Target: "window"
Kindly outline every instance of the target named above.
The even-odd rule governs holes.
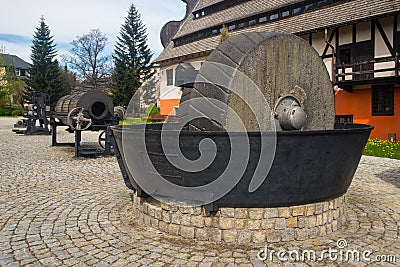
[[[373,86],[372,89],[372,115],[375,116],[393,116],[394,114],[394,87],[391,83],[390,85],[381,85]]]
[[[309,4],[305,6],[305,10],[308,11],[313,9],[314,7],[314,3],[310,4]]]
[[[328,0],[322,0],[318,2],[318,7],[320,7],[326,5],[328,2]]]
[[[351,62],[351,48],[344,48],[340,49],[340,47],[338,52],[339,54],[339,63],[342,64],[350,64]]]
[[[335,123],[353,123],[353,115],[336,115],[335,118]]]
[[[245,22],[243,22],[239,24],[239,28],[243,28],[247,26],[247,23]]]
[[[213,29],[212,32],[212,34],[218,34],[218,29]]]
[[[288,10],[282,12],[282,17],[286,17],[290,15],[290,11]]]
[[[229,31],[235,30],[236,29],[236,25],[230,25],[228,28]]]
[[[16,76],[19,76],[17,77],[21,76],[21,70],[17,68],[16,70],[15,68],[15,72]]]
[[[195,12],[195,17],[196,19],[201,17],[205,16],[205,11],[203,10],[201,11],[200,11],[196,13]]]
[[[250,20],[249,23],[250,26],[255,24],[258,22],[254,19],[252,20]]]
[[[298,7],[293,9],[293,14],[297,14],[301,13],[302,9],[301,7]]]
[[[166,69],[167,79],[167,86],[169,86],[173,85],[173,69],[168,69],[167,71]]]
[[[266,22],[267,21],[267,17],[265,15],[263,18],[262,16],[259,20],[260,23]]]
[[[274,20],[278,18],[279,18],[279,14],[277,13],[275,14],[271,14],[270,16],[270,20]]]

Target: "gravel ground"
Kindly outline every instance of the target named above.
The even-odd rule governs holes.
[[[190,241],[169,236],[139,225],[131,213],[131,192],[125,188],[115,157],[75,160],[73,148],[63,147],[51,147],[51,136],[26,136],[13,134],[11,130],[15,119],[0,118],[0,266],[183,266],[266,266],[317,266],[400,266],[400,243],[399,239],[400,217],[400,161],[367,157],[363,158],[348,194],[347,224],[341,231],[323,238],[310,240],[303,242],[284,242],[277,244],[267,244],[269,249],[280,250],[313,250],[321,252],[330,248],[337,249],[336,241],[342,238],[346,239],[348,249],[361,251],[371,251],[371,262],[364,260],[347,262],[339,259],[325,259],[319,262],[301,261],[280,262],[277,258],[263,262],[257,259],[257,253],[263,248],[252,246],[229,246],[222,244]],[[97,133],[84,133],[83,142],[97,142]],[[60,140],[73,142],[73,135],[59,129]],[[378,255],[395,256],[397,261],[387,262],[376,262]]]

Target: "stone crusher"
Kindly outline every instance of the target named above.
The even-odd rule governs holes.
[[[57,103],[54,111],[51,116],[52,134],[52,146],[73,145],[75,148],[75,157],[86,156],[96,156],[100,155],[109,156],[111,153],[112,144],[109,126],[116,125],[122,120],[125,114],[125,109],[121,107],[114,107],[110,96],[100,91],[92,90],[91,91],[75,93],[62,97]],[[101,152],[94,148],[83,151],[81,147],[82,131],[102,131],[98,139],[99,145],[105,150]],[[73,144],[57,143],[57,126],[68,126],[67,131],[75,134],[75,141]]]
[[[298,218],[293,214],[285,215],[280,210],[296,206],[303,210],[318,210],[319,205],[328,206],[323,211],[332,213],[319,225],[307,230],[315,236],[324,235],[322,228],[330,224],[330,229],[337,229],[344,222],[344,196],[350,185],[373,127],[359,124],[335,124],[334,95],[329,75],[323,62],[315,50],[304,40],[293,35],[281,33],[247,33],[231,37],[217,47],[203,64],[191,89],[185,88],[179,111],[180,124],[116,126],[111,128],[116,141],[121,169],[127,186],[135,191],[135,204],[138,208],[138,217],[152,226],[171,233],[171,228],[180,228],[176,235],[181,235],[185,226],[166,218],[168,227],[148,209],[153,206],[155,212],[161,208],[173,218],[182,206],[199,207],[219,223],[207,225],[207,221],[204,217],[202,223],[193,223],[194,237],[205,240],[214,240],[211,236],[204,238],[204,227],[209,227],[210,231],[220,231],[221,223],[225,216],[236,220],[237,210],[244,209],[250,214],[255,210],[265,214],[277,213],[274,219],[286,221],[286,227],[297,227]],[[236,232],[254,234],[248,225]],[[199,209],[194,207],[192,216],[198,216]],[[179,219],[188,216],[186,212],[181,212]],[[255,218],[243,216],[249,221]],[[277,230],[282,235],[288,233]],[[318,215],[310,212],[309,216]]]
[[[14,125],[13,132],[18,134],[33,135],[50,135],[51,133],[49,125],[50,111],[50,95],[45,93],[39,92],[28,92],[28,103],[24,105],[24,106],[27,111],[23,119],[17,121]]]

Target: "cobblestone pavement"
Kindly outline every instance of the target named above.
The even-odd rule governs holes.
[[[364,157],[348,195],[347,226],[339,232],[323,238],[300,242],[281,243],[267,246],[270,250],[315,250],[318,256],[325,249],[337,249],[336,241],[343,237],[349,245],[343,250],[371,251],[373,255],[365,254],[374,261],[378,255],[395,255],[397,262],[380,262],[352,261],[347,264],[345,258],[328,258],[326,252],[324,261],[280,262],[275,254],[271,262],[268,258],[264,263],[257,258],[258,251],[263,248],[252,246],[230,246],[174,238],[151,229],[139,226],[132,216],[130,192],[124,186],[116,160],[112,157],[92,159],[74,159],[72,148],[51,147],[51,136],[18,136],[10,131],[15,119],[0,119],[0,165],[0,266],[182,266],[262,266],[266,265],[303,266],[313,265],[318,266],[393,266],[400,265],[400,243],[399,239],[400,217],[400,161]],[[60,131],[61,138],[73,140],[73,135]],[[82,138],[95,137],[93,133],[84,133]]]

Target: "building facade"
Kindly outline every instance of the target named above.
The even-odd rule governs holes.
[[[331,77],[335,92],[337,121],[373,124],[376,128],[372,134],[372,138],[391,139],[400,139],[400,1],[396,0],[309,0],[305,1],[293,0],[199,0],[186,1],[189,11],[177,30],[170,37],[166,33],[169,26],[163,27],[164,40],[170,40],[161,54],[155,61],[161,67],[161,88],[160,105],[162,114],[169,114],[178,105],[182,93],[176,80],[177,71],[182,63],[191,64],[194,69],[199,69],[206,58],[219,45],[221,28],[227,27],[232,35],[251,31],[285,32],[295,34],[308,41],[321,56]]]
[[[5,73],[6,73],[6,69],[9,72],[14,72],[11,74],[14,74],[16,78],[23,79],[27,79],[29,76],[28,69],[30,68],[30,64],[26,62],[17,56],[15,55],[4,54],[0,54],[0,66],[1,70],[0,72]]]

